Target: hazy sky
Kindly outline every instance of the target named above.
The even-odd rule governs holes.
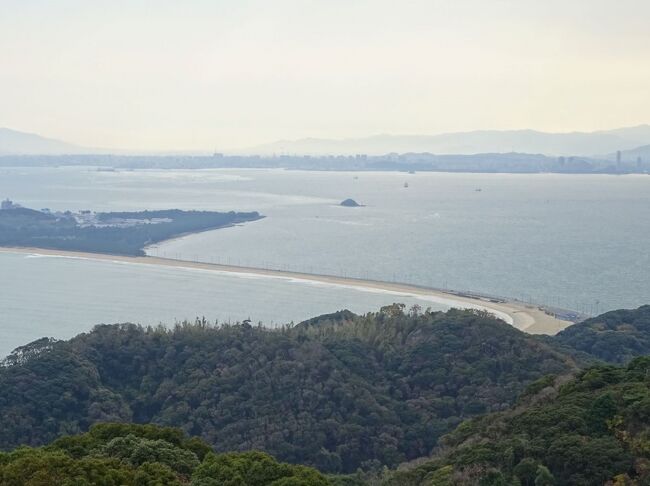
[[[35,132],[87,146],[135,149],[228,149],[276,140],[306,137],[347,137],[386,133],[432,133],[487,128],[534,128],[552,131],[589,130],[650,123],[650,0],[186,0],[0,0],[0,126]]]

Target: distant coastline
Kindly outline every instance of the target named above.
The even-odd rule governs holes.
[[[182,236],[233,226],[240,223],[255,221],[264,217],[257,212],[241,213],[232,211],[227,213],[208,211],[182,211],[177,209],[130,212],[117,212],[97,213],[87,210],[77,212],[65,211],[35,210],[24,207],[8,199],[0,204],[0,246],[9,247],[35,247],[57,250],[135,256],[145,256],[145,247]]]
[[[542,334],[553,335],[574,323],[557,317],[542,307],[534,304],[528,304],[514,300],[496,299],[491,297],[448,290],[435,289],[406,284],[326,275],[311,274],[287,271],[189,261],[147,256],[128,256],[98,253],[58,250],[29,247],[0,247],[0,253],[13,253],[105,261],[203,270],[223,273],[261,276],[271,278],[278,278],[354,288],[361,290],[390,292],[398,295],[413,296],[436,303],[458,308],[468,308],[487,311],[522,331],[532,334]]]
[[[479,130],[430,134],[387,134],[335,139],[313,137],[278,141],[232,151],[228,153],[199,151],[181,152],[139,152],[78,146],[33,134],[0,127],[0,166],[92,166],[103,172],[118,169],[281,168],[287,169],[316,170],[473,172],[478,173],[574,173],[625,174],[650,172],[650,124],[586,132],[547,132],[529,129],[503,130]]]
[[[298,156],[290,155],[278,157],[264,156],[218,155],[182,156],[105,155],[56,155],[42,156],[20,155],[0,155],[0,167],[88,167],[101,172],[112,172],[120,170],[172,169],[181,170],[222,169],[275,169],[317,171],[350,171],[365,172],[382,171],[411,173],[416,172],[489,173],[524,174],[548,173],[567,174],[606,174],[617,175],[650,173],[650,157],[619,162],[604,158],[574,156],[570,157],[554,157],[541,154],[514,153],[443,154],[419,153],[405,153],[380,156]]]

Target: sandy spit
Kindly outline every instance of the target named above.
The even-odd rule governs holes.
[[[94,253],[33,248],[7,248],[0,248],[0,252],[85,259],[205,270],[233,274],[261,276],[327,284],[355,288],[363,290],[383,291],[417,297],[456,308],[469,308],[486,310],[522,331],[533,334],[544,334],[553,335],[574,323],[556,318],[537,305],[508,300],[493,299],[465,295],[443,290],[389,282],[276,270],[180,260],[148,256],[136,257]]]

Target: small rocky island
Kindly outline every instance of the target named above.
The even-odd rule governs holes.
[[[340,203],[340,206],[347,207],[362,207],[362,205],[361,205],[354,200],[354,199],[349,198],[344,200]]]
[[[177,209],[133,212],[117,212],[97,213],[87,210],[77,212],[65,211],[36,210],[25,208],[6,199],[0,205],[0,246],[11,247],[31,247],[48,249],[102,253],[133,256],[145,256],[144,248],[149,245],[182,235],[226,227],[263,218],[258,212],[245,212],[182,211]]]

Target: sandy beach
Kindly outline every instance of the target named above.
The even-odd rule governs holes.
[[[359,290],[386,291],[397,295],[414,296],[422,299],[456,308],[467,308],[485,310],[526,333],[554,335],[573,323],[568,321],[559,319],[547,312],[539,306],[511,300],[492,299],[485,297],[462,295],[454,292],[397,283],[275,270],[179,260],[156,257],[135,257],[83,252],[53,250],[36,248],[0,248],[0,252],[9,253],[20,253],[45,256],[62,257],[150,265],[195,269],[233,274],[262,276],[270,278],[278,278],[354,288]]]

